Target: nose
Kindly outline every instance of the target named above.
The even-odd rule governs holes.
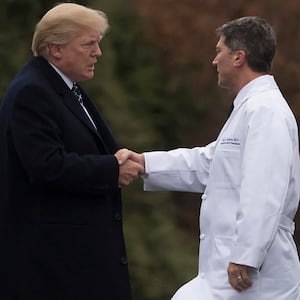
[[[212,61],[212,65],[214,66],[217,65],[217,55]]]
[[[218,56],[216,56],[211,63],[214,67],[215,66],[218,64],[217,57]]]
[[[94,52],[94,55],[98,57],[100,57],[102,54],[102,52],[99,44],[97,42],[96,44]]]

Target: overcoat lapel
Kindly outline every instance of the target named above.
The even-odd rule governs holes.
[[[87,109],[93,120],[98,130],[96,130],[90,119],[88,117],[86,113],[82,107],[74,96],[72,92],[70,90],[70,93],[68,93],[64,96],[63,100],[66,105],[81,122],[91,130],[96,139],[101,142],[101,146],[103,147],[107,154],[111,153],[107,147],[106,143],[101,135],[99,131],[99,125],[96,121],[94,117],[90,112],[88,108]],[[86,99],[85,95],[84,97],[83,95],[84,99]],[[86,106],[85,102],[87,101],[83,101]]]
[[[48,78],[49,82],[52,87],[57,93],[68,108],[81,122],[91,130],[95,138],[100,142],[102,147],[108,154],[117,151],[116,146],[114,147],[110,146],[109,149],[103,139],[105,138],[101,136],[100,131],[95,129],[93,125],[82,107],[75,97],[72,92],[60,76],[44,58],[40,57],[35,57],[31,60],[33,64],[38,64],[44,75]],[[97,128],[103,128],[103,121],[99,123],[99,119],[102,120],[97,111],[95,113],[96,108],[95,107],[91,113],[91,116],[96,125]],[[89,104],[90,107],[93,107],[85,93],[81,90],[83,94],[84,102]],[[111,145],[111,139],[107,142]],[[89,108],[87,109],[90,114]]]
[[[106,147],[109,149],[109,153],[115,153],[119,148],[111,132],[110,128],[109,128],[99,112],[92,101],[88,98],[86,94],[82,90],[83,98],[83,102],[86,108],[91,116],[93,120],[96,125],[97,129],[96,134],[97,132],[98,136],[102,138],[105,142]]]

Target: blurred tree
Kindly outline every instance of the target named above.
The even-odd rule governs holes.
[[[30,51],[30,42],[33,27],[34,25],[34,20],[38,14],[40,8],[40,4],[34,0],[22,1],[5,0],[1,3],[0,18],[2,25],[0,31],[0,55],[1,69],[0,94],[1,98],[9,82],[21,64],[23,64]]]
[[[55,0],[45,0],[41,1],[29,0],[4,0],[1,2],[0,21],[1,26],[0,31],[0,56],[1,70],[0,93],[0,99],[1,99],[10,81],[22,64],[24,64],[28,58],[32,55],[31,48],[31,41],[35,25],[44,13],[47,10],[59,2]],[[87,1],[76,1],[85,5]]]
[[[273,26],[277,34],[278,48],[273,71],[298,118],[300,117],[300,104],[297,100],[300,89],[296,78],[300,78],[300,56],[295,54],[294,50],[299,41],[300,37],[298,20],[300,15],[300,8],[299,1],[295,0],[284,2],[277,0],[272,1],[248,0],[228,1],[224,10],[224,0],[188,0],[184,1],[174,0],[137,0],[139,13],[144,19],[144,29],[147,40],[158,48],[161,63],[167,69],[172,80],[178,84],[183,83],[193,97],[193,107],[199,107],[199,102],[211,101],[211,97],[205,97],[209,92],[216,88],[216,73],[210,64],[213,58],[216,40],[215,29],[223,23],[229,20],[246,15],[257,15],[267,19]],[[220,110],[224,110],[224,91],[222,96],[217,94]]]

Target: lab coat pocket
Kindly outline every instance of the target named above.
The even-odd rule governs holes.
[[[214,274],[214,284],[217,289],[224,289],[225,285],[230,291],[232,288],[228,282],[228,276],[227,271],[228,265],[230,261],[231,251],[233,242],[233,238],[229,236],[216,236],[214,240],[215,240],[215,264],[213,267],[215,271]],[[248,273],[250,278],[253,284],[252,287],[246,290],[242,293],[243,297],[239,298],[238,293],[236,294],[236,298],[232,296],[232,299],[240,299],[242,298],[246,300],[251,299],[259,299],[259,279],[260,275],[258,269],[248,267]]]
[[[240,176],[240,153],[239,149],[231,147],[220,147],[215,152],[214,159],[211,165],[210,174],[213,174],[210,179],[215,187],[220,189],[236,189],[239,184]]]
[[[216,258],[221,261],[223,261],[226,272],[227,272],[228,263],[229,263],[233,241],[232,237],[222,236],[216,236],[215,239]],[[249,267],[248,271],[251,278],[253,280],[257,281],[259,276],[259,271],[255,268],[251,268]]]

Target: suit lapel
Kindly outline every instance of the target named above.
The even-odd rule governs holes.
[[[86,113],[83,108],[77,100],[73,94],[71,90],[70,90],[64,95],[63,100],[65,104],[80,121],[91,130],[94,136],[101,142],[102,146],[105,150],[107,153],[111,153],[107,147],[106,143],[103,138],[99,133],[99,129],[98,124],[95,119],[94,117],[87,108],[88,111],[96,126],[98,130],[96,130]],[[83,100],[85,107],[86,105],[86,97],[82,90]]]
[[[63,100],[66,105],[73,113],[73,114],[77,116],[77,118],[93,131],[97,131],[96,130],[91,122],[83,108],[74,96],[72,92],[70,91],[64,95]]]
[[[83,97],[83,101],[85,106],[92,118],[95,123],[97,128],[96,132],[98,136],[104,140],[105,140],[105,144],[109,150],[110,153],[115,153],[119,148],[112,134],[110,129],[107,125],[103,119],[101,115],[93,103],[87,96],[84,92],[85,91],[82,91]]]
[[[115,141],[111,135],[106,133],[109,130],[104,130],[106,127],[103,121],[98,112],[81,88],[80,89],[83,95],[83,100],[89,113],[90,113],[92,118],[95,123],[98,130],[96,130],[87,115],[84,110],[79,103],[72,92],[61,77],[44,58],[40,57],[32,57],[31,63],[38,66],[50,83],[52,87],[62,99],[65,104],[72,113],[86,126],[90,129],[95,137],[101,144],[107,153],[115,153],[117,150],[117,146]],[[102,130],[106,134],[102,137]]]

